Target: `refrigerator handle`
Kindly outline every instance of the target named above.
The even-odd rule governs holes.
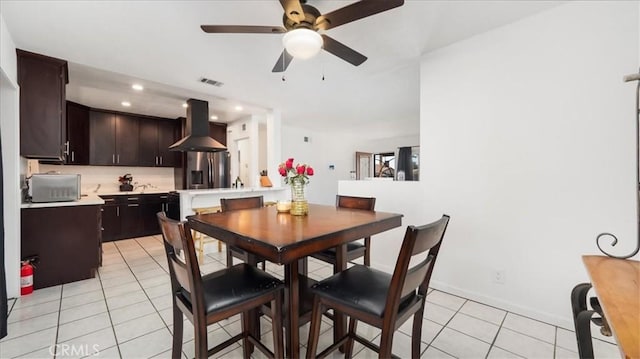
[[[207,153],[207,162],[208,166],[207,173],[208,179],[207,183],[209,188],[215,188],[214,179],[214,172],[213,163],[214,165],[213,157],[213,153]]]

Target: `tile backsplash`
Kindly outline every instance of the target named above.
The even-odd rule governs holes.
[[[39,164],[38,173],[44,173],[52,171],[67,174],[81,174],[81,193],[95,193],[95,190],[99,187],[98,193],[105,193],[118,192],[120,183],[118,182],[118,178],[127,173],[132,175],[134,187],[137,185],[151,185],[151,189],[170,190],[175,189],[173,168],[148,167],[98,166],[49,165],[43,164]]]

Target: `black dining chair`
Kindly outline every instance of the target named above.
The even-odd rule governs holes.
[[[283,337],[281,320],[282,314],[281,309],[284,284],[278,279],[257,268],[243,263],[201,276],[193,242],[188,224],[167,218],[163,211],[157,214],[161,228],[171,281],[173,309],[173,335],[172,358],[182,358],[183,324],[183,314],[193,323],[195,334],[195,358],[206,358],[239,341],[243,341],[244,358],[249,358],[254,345],[269,358],[283,358]],[[209,349],[207,341],[207,326],[238,314],[242,316],[241,333]],[[272,318],[274,349],[272,353],[253,333],[257,331],[252,327],[253,317],[260,307],[268,303],[275,309]]]
[[[221,209],[222,212],[237,210],[259,208],[264,206],[263,196],[254,196],[256,197],[234,198],[224,198],[220,199]],[[231,245],[226,245],[226,251],[227,267],[231,267],[233,264],[233,258],[237,258],[245,262],[249,262],[249,253],[242,249]],[[265,270],[265,260],[260,258],[257,261],[262,264],[262,269]]]
[[[358,209],[362,210],[375,211],[375,206],[376,198],[370,197],[360,197],[352,196],[336,195],[336,207],[341,208]],[[357,241],[353,241],[346,244],[346,261],[351,261],[364,256],[363,262],[365,266],[370,266],[371,237],[364,237],[364,243]],[[326,250],[311,255],[312,257],[328,263],[333,266],[333,274],[337,273],[337,261],[336,248],[333,247]]]
[[[311,289],[314,296],[314,302],[306,358],[315,358],[316,354],[322,313],[329,309],[343,313],[350,317],[347,334],[322,352],[316,357],[323,357],[346,343],[345,348],[345,358],[351,358],[354,340],[377,352],[380,358],[392,358],[392,344],[394,332],[413,315],[412,344],[412,358],[420,357],[420,349],[422,322],[426,296],[431,276],[450,217],[444,214],[438,221],[420,227],[408,226],[393,275],[365,266],[357,265],[315,284]],[[355,333],[358,320],[381,329],[380,344],[376,345]],[[420,261],[410,268],[411,259]]]

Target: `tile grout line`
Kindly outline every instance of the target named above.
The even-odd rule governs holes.
[[[506,319],[508,312],[505,312],[505,314],[501,321],[500,326],[499,324],[498,330],[495,335],[491,343],[490,344],[490,348],[488,353],[486,354],[485,359],[487,359],[489,354],[494,346],[501,329]],[[496,347],[501,349],[503,350],[505,350],[501,348],[496,346]],[[513,353],[511,354],[518,355],[514,353]],[[510,353],[512,352],[506,351]]]
[[[54,343],[54,349],[53,358],[55,359],[57,356],[57,352],[58,346],[57,348],[59,334],[60,322],[62,307],[62,302],[64,290],[64,285],[61,285],[60,292],[60,298],[58,314],[58,318],[57,322],[55,338]],[[49,350],[50,355],[51,354],[51,350]]]

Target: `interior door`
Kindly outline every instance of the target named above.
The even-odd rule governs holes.
[[[373,171],[372,160],[373,154],[364,152],[356,152],[356,180],[362,180],[368,177],[373,177]]]

